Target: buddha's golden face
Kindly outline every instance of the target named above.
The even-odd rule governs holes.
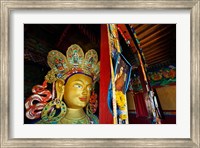
[[[76,74],[72,76],[67,80],[67,81],[65,85],[64,92],[64,101],[69,108],[79,109],[80,108],[84,108],[87,104],[89,101],[91,93],[92,87],[92,78],[83,74]]]

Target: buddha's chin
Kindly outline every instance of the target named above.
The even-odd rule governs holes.
[[[86,107],[86,103],[81,102],[81,103],[71,106],[69,106],[69,108],[76,109],[81,109],[85,107]]]
[[[80,109],[86,107],[87,103],[88,102],[84,101],[77,100],[77,101],[72,103],[70,102],[65,102],[68,108],[76,109]]]

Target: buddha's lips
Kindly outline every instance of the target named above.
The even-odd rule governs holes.
[[[86,101],[86,98],[78,98],[82,101]]]

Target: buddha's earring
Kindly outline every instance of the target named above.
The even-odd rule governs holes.
[[[51,101],[46,105],[42,111],[42,121],[38,123],[46,123],[55,124],[59,122],[64,116],[66,113],[67,108],[64,102],[59,100],[57,97],[56,99],[55,99]],[[56,113],[59,112],[59,114]]]
[[[62,99],[64,92],[64,85],[63,87],[64,82],[60,80],[57,80],[56,85],[56,91],[57,97],[51,101],[46,105],[42,111],[42,119],[41,123],[57,123],[63,118],[66,113],[67,108],[65,103],[62,100]]]

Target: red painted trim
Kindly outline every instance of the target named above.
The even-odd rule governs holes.
[[[127,29],[126,25],[122,24],[118,24],[117,26],[119,31],[123,37],[125,40],[125,38],[130,41],[130,46],[132,49],[135,54],[137,50],[136,50],[134,41],[132,40],[131,35],[130,35],[128,30]]]
[[[107,100],[108,94],[108,90],[111,76],[110,65],[109,47],[108,36],[107,25],[101,25],[101,36],[100,53],[100,88],[100,92],[99,109],[99,123],[102,124],[113,124],[113,117],[110,111],[109,110]]]

